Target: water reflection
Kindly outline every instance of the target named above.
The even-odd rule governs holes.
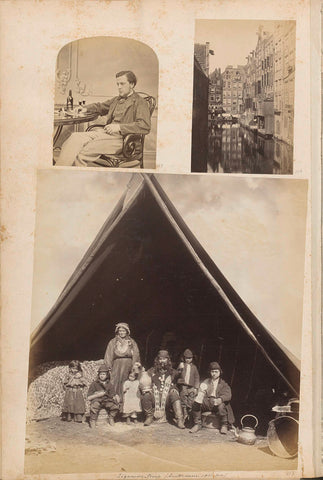
[[[212,126],[209,130],[208,161],[207,172],[232,173],[271,174],[293,174],[293,151],[292,147],[275,139],[266,139],[237,124],[233,125]]]

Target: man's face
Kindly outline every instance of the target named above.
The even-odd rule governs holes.
[[[168,359],[164,357],[160,357],[159,359],[159,363],[161,367],[165,367],[167,365],[168,361]]]
[[[189,364],[192,363],[193,358],[191,357],[185,357],[185,363]]]
[[[125,97],[127,97],[131,92],[132,94],[133,88],[134,88],[133,83],[129,83],[129,82],[126,75],[121,75],[123,76],[117,77],[116,81],[118,90],[120,96]]]
[[[216,369],[212,370],[210,371],[212,372],[210,372],[212,380],[215,380],[219,378],[220,376],[220,370]]]

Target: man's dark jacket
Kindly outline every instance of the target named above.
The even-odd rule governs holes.
[[[226,405],[228,414],[228,419],[229,423],[233,424],[235,420],[232,408],[230,402],[232,396],[231,387],[220,377],[217,387],[216,392],[216,398],[221,398],[222,402]],[[210,397],[213,389],[212,380],[211,378],[207,378],[201,383],[207,385],[206,397]]]

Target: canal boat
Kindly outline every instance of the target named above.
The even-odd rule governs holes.
[[[244,125],[246,129],[250,131],[255,135],[257,135],[258,131],[258,124],[257,119],[254,118],[248,123]]]
[[[225,124],[230,125],[239,123],[238,122],[238,117],[232,115],[227,113],[223,113],[222,115],[218,115],[216,120],[219,125],[223,125]]]
[[[273,135],[272,133],[267,133],[265,129],[258,129],[258,135],[262,137],[263,138],[268,139],[272,139]]]

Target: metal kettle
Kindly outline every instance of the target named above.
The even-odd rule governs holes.
[[[235,433],[236,438],[237,436],[237,442],[242,444],[249,445],[253,445],[255,442],[257,438],[256,433],[255,435],[255,430],[258,425],[258,420],[255,416],[250,414],[246,414],[241,418],[241,422],[242,430],[240,430],[238,434],[236,428]],[[243,425],[243,421],[246,417],[250,417],[254,418],[256,422],[254,428],[249,427]]]

